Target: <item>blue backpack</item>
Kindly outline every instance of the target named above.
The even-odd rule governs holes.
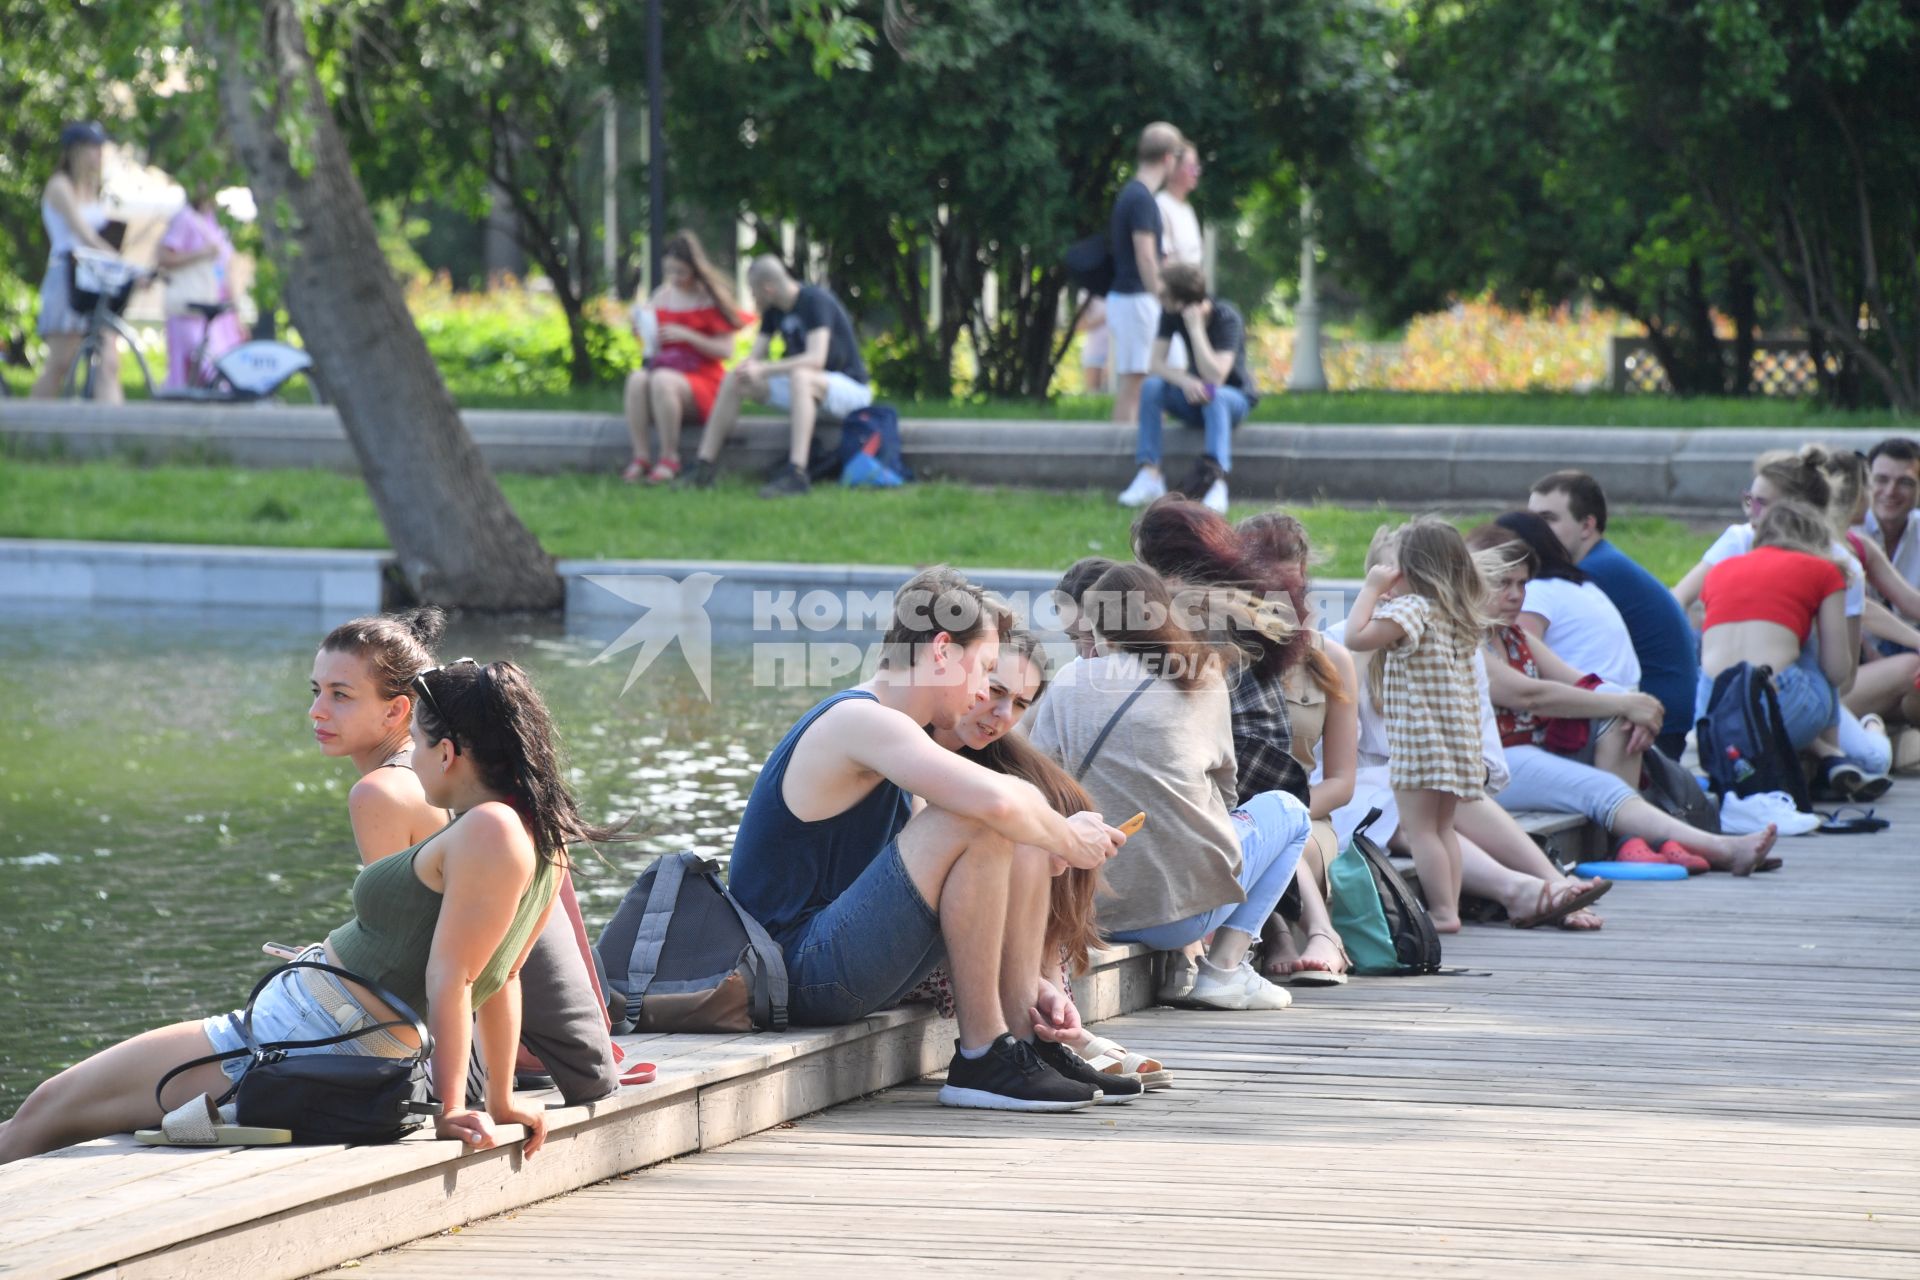
[[[852,483],[890,487],[913,479],[911,467],[904,461],[899,415],[889,404],[875,404],[850,412],[843,420],[838,449],[819,458],[810,469],[810,477],[815,480],[840,477]],[[855,465],[863,455],[873,461]]]
[[[1723,671],[1714,679],[1705,713],[1696,724],[1696,740],[1699,762],[1717,796],[1744,796],[1773,791],[1787,792],[1801,812],[1812,812],[1806,779],[1785,726],[1770,668],[1741,662]]]

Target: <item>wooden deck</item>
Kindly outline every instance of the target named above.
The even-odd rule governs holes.
[[[1608,926],[1597,936],[1476,927],[1448,943],[1449,972],[1431,978],[1357,980],[1343,989],[1296,992],[1295,1008],[1278,1014],[1136,1013],[1103,1029],[1177,1068],[1178,1088],[1132,1104],[1055,1117],[997,1116],[938,1108],[930,1082],[916,1083],[358,1263],[356,1277],[630,1277],[682,1274],[863,1274],[869,1270],[1117,1276],[1149,1273],[1432,1274],[1920,1276],[1920,783],[1907,781],[1878,807],[1897,826],[1878,837],[1813,836],[1783,843],[1786,870],[1741,882],[1719,874],[1683,883],[1621,884],[1602,905]]]

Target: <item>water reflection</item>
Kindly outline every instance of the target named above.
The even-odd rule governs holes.
[[[346,918],[356,860],[344,806],[352,766],[319,756],[304,717],[313,647],[335,617],[267,612],[11,608],[0,629],[0,961],[0,1115],[10,1111],[38,1079],[118,1039],[155,1025],[232,1008],[268,965],[261,942],[307,943]],[[592,661],[619,627],[569,634],[557,620],[455,621],[444,650],[524,664],[548,700],[568,753],[568,777],[590,818],[633,818],[641,839],[584,859],[577,881],[590,929],[596,931],[642,866],[657,853],[685,848],[724,857],[760,760],[819,689],[756,687],[745,637],[717,635],[710,703],[675,650],[667,652],[622,696],[629,660]]]

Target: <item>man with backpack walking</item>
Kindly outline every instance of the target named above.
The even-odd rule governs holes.
[[[1163,187],[1185,144],[1178,128],[1162,121],[1147,125],[1139,140],[1135,173],[1118,193],[1110,218],[1109,243],[1114,275],[1106,297],[1106,316],[1109,335],[1108,367],[1115,398],[1112,421],[1133,423],[1160,318],[1159,269],[1164,253],[1162,216],[1154,195]]]

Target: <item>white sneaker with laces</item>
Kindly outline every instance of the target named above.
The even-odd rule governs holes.
[[[1117,498],[1120,505],[1132,508],[1147,505],[1168,493],[1163,473],[1155,467],[1142,466],[1133,481]]]
[[[1223,969],[1204,957],[1198,961],[1198,972],[1188,1000],[1192,1003],[1223,1010],[1277,1010],[1289,1008],[1293,1000],[1287,990],[1272,983],[1257,973],[1250,962],[1244,960],[1236,969]]]
[[[1228,509],[1228,488],[1225,479],[1215,479],[1208,488],[1203,499],[1204,505],[1221,514],[1226,514]]]
[[[1800,812],[1789,795],[1779,790],[1741,797],[1728,793],[1723,800],[1721,808],[1721,825],[1725,833],[1734,835],[1755,833],[1773,824],[1783,836],[1801,835],[1817,830],[1823,820],[1816,814]]]

